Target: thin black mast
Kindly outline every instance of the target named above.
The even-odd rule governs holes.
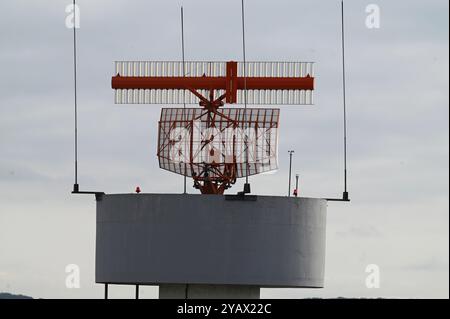
[[[342,0],[341,3],[341,18],[342,52],[342,59],[343,93],[343,137],[344,141],[343,145],[344,149],[344,185],[343,200],[349,200],[349,196],[347,186],[347,126],[346,103],[346,78],[345,73],[346,75],[345,68],[345,41],[344,18],[344,1]]]
[[[78,139],[77,116],[77,63],[76,30],[76,21],[77,17],[76,6],[75,0],[73,0],[73,13],[74,17],[73,24],[73,59],[74,81],[74,179],[73,192],[79,192],[78,177]]]

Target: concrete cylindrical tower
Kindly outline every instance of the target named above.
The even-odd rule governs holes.
[[[326,213],[327,202],[323,199],[264,196],[246,197],[253,200],[238,200],[241,198],[216,195],[157,194],[114,194],[98,197],[97,204],[96,276],[96,283],[143,285],[160,285],[160,298],[259,298],[260,287],[323,287],[324,279]]]

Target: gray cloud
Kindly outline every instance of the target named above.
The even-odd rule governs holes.
[[[346,6],[349,130],[349,182],[352,204],[329,203],[326,275],[326,288],[322,290],[263,290],[263,297],[352,296],[448,297],[448,2],[443,0],[421,1],[376,1],[381,7],[381,30],[367,30],[364,25],[366,2],[347,0]],[[92,197],[76,197],[69,194],[73,180],[73,100],[71,31],[64,27],[66,1],[43,1],[7,0],[0,3],[0,27],[2,76],[0,84],[0,290],[10,290],[39,297],[101,297],[101,288],[94,284],[95,203]],[[78,33],[79,55],[79,152],[80,184],[84,188],[113,192],[131,192],[137,184],[146,192],[181,192],[183,178],[158,169],[156,155],[156,127],[160,111],[157,105],[114,105],[110,81],[114,60],[180,60],[179,7],[184,4],[186,21],[186,53],[189,60],[241,60],[239,1],[173,0],[168,1],[78,0],[81,8],[81,28]],[[295,148],[294,171],[301,174],[301,194],[305,196],[339,196],[342,190],[341,87],[340,58],[339,1],[276,1],[247,0],[247,53],[250,60],[310,60],[316,62],[317,87],[315,107],[282,107],[281,116],[279,171],[275,174],[251,178],[252,190],[258,194],[286,195],[287,187],[287,149]],[[383,271],[382,289],[370,292],[364,287],[365,268],[368,263],[378,263]],[[64,266],[70,263],[78,263],[82,271],[82,289],[75,291],[64,287]],[[127,288],[116,287],[112,293],[124,297],[133,295]],[[148,287],[147,296],[156,296],[155,289]],[[243,188],[240,181],[231,191]],[[411,276],[415,277],[416,287],[411,285]]]

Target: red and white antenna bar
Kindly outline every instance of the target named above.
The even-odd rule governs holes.
[[[224,102],[230,104],[244,104],[244,86],[247,90],[247,104],[260,105],[313,105],[314,76],[314,62],[246,62],[246,86],[244,82],[244,64],[240,62],[185,62],[185,75],[183,75],[183,62],[169,61],[117,61],[115,65],[115,75],[112,79],[112,87],[115,91],[115,104],[199,104],[199,99],[195,92],[203,96],[209,96],[211,91],[217,96],[225,95]]]

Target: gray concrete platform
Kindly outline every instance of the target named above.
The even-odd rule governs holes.
[[[326,211],[327,204],[325,199],[264,196],[257,196],[255,201],[228,200],[222,195],[144,194],[112,194],[103,196],[97,202],[96,265],[96,283],[157,285],[169,291],[172,284],[190,285],[192,292],[208,285],[219,286],[223,285],[267,287],[324,287]],[[219,294],[226,294],[223,289]]]

